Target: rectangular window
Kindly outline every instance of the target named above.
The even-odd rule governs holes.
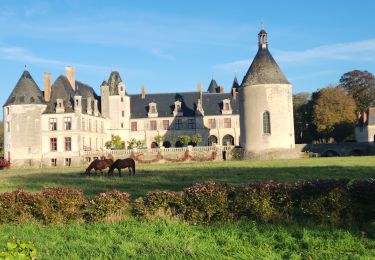
[[[216,128],[216,120],[214,119],[208,119],[208,128],[212,129]]]
[[[150,113],[156,113],[156,110],[155,106],[151,106],[150,111]]]
[[[71,130],[72,122],[72,118],[70,117],[65,117],[64,120],[64,130]]]
[[[224,118],[224,128],[231,128],[231,118]]]
[[[8,106],[6,109],[6,114],[9,115],[10,110]]]
[[[52,131],[56,131],[57,129],[57,119],[55,118],[50,118],[49,121],[49,130]]]
[[[157,130],[157,124],[156,120],[152,120],[151,122],[150,120],[150,130]]]
[[[71,137],[65,137],[65,151],[71,151]]]
[[[7,132],[10,132],[10,122],[7,122]]]
[[[82,131],[85,131],[86,129],[86,122],[85,118],[82,118]]]
[[[50,151],[52,152],[57,151],[57,138],[50,138]]]
[[[196,128],[195,119],[188,119],[188,128],[191,129],[195,129]]]
[[[71,158],[65,158],[65,166],[66,166],[70,167],[71,165]]]
[[[163,120],[162,124],[163,122],[163,130],[168,130],[169,128],[169,120]]]
[[[91,131],[92,130],[91,119],[89,119],[88,122],[88,130]]]
[[[123,110],[122,112],[122,117],[126,116],[125,115],[125,112]]]
[[[51,165],[52,167],[56,167],[57,165],[57,159],[56,158],[52,158],[51,161]]]
[[[137,131],[137,122],[131,122],[131,131]]]
[[[121,97],[121,102],[123,102],[123,97]]]
[[[177,130],[182,129],[182,119],[176,119],[175,122],[175,129]]]
[[[124,123],[121,123],[121,128],[124,128]]]

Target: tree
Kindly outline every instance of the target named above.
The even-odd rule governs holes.
[[[313,107],[311,99],[311,94],[306,92],[298,93],[293,96],[293,107],[294,119],[295,139],[296,143],[309,143],[313,141],[316,137],[316,133],[315,128],[312,122]]]
[[[182,135],[180,136],[179,137],[179,138],[181,142],[184,146],[187,146],[191,140],[191,137],[187,135]]]
[[[194,146],[199,144],[202,140],[202,136],[199,134],[195,134],[197,135],[193,135],[191,138],[191,143],[192,141],[195,145]]]
[[[159,133],[158,135],[154,137],[154,140],[158,145],[160,147],[163,141],[163,135],[162,137]]]
[[[356,102],[357,108],[360,112],[365,112],[372,104],[375,100],[375,79],[374,75],[367,71],[354,70],[344,74],[340,79],[340,87],[347,91],[347,93],[351,94]]]
[[[342,88],[332,87],[326,87],[313,94],[313,122],[320,137],[326,141],[332,138],[336,141],[342,141],[353,136],[355,119],[356,104],[352,96],[347,94]]]
[[[107,141],[105,144],[106,148],[111,148],[120,149],[124,148],[124,143],[119,135],[113,135],[111,139],[111,141]]]

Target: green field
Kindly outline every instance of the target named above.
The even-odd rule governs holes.
[[[342,228],[325,226],[261,224],[248,221],[241,223],[213,225],[190,225],[185,223],[162,221],[146,222],[135,220],[130,217],[123,222],[114,224],[74,224],[45,226],[35,223],[19,225],[0,224],[0,250],[10,240],[14,238],[34,241],[42,259],[83,259],[92,258],[96,259],[153,258],[184,259],[189,258],[204,259],[209,258],[228,259],[232,258],[245,259],[269,258],[274,259],[310,259],[375,259],[375,225],[358,228]],[[115,189],[129,192],[133,199],[155,190],[168,190],[179,191],[195,183],[214,180],[236,185],[265,180],[289,181],[294,182],[305,179],[330,178],[345,178],[354,179],[375,178],[375,157],[342,157],[340,158],[321,158],[290,160],[256,161],[232,161],[213,163],[194,163],[137,165],[137,175],[109,178],[105,176],[91,177],[82,176],[83,168],[14,169],[0,171],[0,192],[21,188],[32,191],[37,191],[44,187],[61,186],[69,186],[79,188],[88,196],[94,196],[103,191]]]
[[[90,177],[82,176],[83,168],[57,168],[35,169],[13,169],[0,171],[0,192],[14,190],[19,188],[31,191],[38,191],[44,187],[65,186],[75,187],[82,190],[88,196],[94,196],[104,191],[115,189],[131,193],[133,199],[155,190],[166,190],[179,191],[198,182],[213,180],[227,183],[233,185],[240,185],[255,181],[270,180],[295,182],[304,179],[331,178],[345,178],[354,179],[375,178],[375,156],[362,157],[315,158],[292,160],[278,160],[264,161],[260,160],[192,163],[157,164],[147,165],[137,164],[137,175],[129,177],[124,173],[122,178],[117,177],[111,178],[104,176]]]

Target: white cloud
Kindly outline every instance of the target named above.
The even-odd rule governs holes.
[[[361,41],[320,46],[302,51],[290,51],[274,50],[274,56],[277,62],[287,64],[296,64],[326,61],[340,61],[363,62],[375,62],[375,38]],[[250,59],[245,59],[227,63],[214,65],[215,70],[227,71],[230,72],[247,69],[251,63]]]

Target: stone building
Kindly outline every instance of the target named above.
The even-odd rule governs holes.
[[[375,107],[370,107],[367,111],[361,114],[359,113],[357,117],[357,124],[355,128],[355,137],[357,142],[364,143],[374,143],[375,141]]]
[[[267,31],[261,30],[258,35],[258,51],[240,86],[239,95],[239,106],[241,118],[240,123],[241,135],[240,145],[248,151],[257,153],[258,152],[276,149],[291,149],[295,147],[292,94],[292,86],[288,81],[270,53],[268,49]]]
[[[44,91],[39,88],[28,71],[24,71],[4,106],[4,153],[6,158],[10,160],[13,166],[21,167],[32,166],[62,166],[81,165],[85,151],[104,151],[106,142],[114,135],[119,135],[126,145],[129,140],[138,140],[147,148],[158,147],[155,137],[163,136],[163,147],[180,146],[178,138],[182,135],[202,135],[202,140],[199,145],[241,145],[248,151],[258,151],[276,148],[292,148],[294,144],[292,101],[291,86],[270,54],[267,47],[267,33],[262,30],[259,34],[259,50],[240,87],[236,78],[228,93],[212,79],[206,92],[199,86],[195,92],[147,93],[145,86],[141,88],[141,93],[129,95],[124,82],[117,71],[112,71],[108,80],[102,83],[100,97],[96,94],[93,88],[75,79],[75,70],[71,67],[66,67],[66,75],[60,75],[51,86],[51,74],[44,73]]]

